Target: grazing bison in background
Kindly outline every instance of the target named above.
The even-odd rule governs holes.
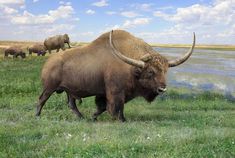
[[[25,58],[26,57],[26,53],[24,52],[23,51],[21,48],[15,47],[10,47],[5,50],[5,55],[3,56],[8,57],[8,55],[13,55],[13,58],[18,58],[16,57],[21,56],[21,58]]]
[[[33,46],[29,47],[28,46],[29,55],[32,55],[32,53],[36,53],[37,55],[38,56],[43,55],[41,56],[45,56],[46,52],[46,49],[44,45],[40,44],[34,44]]]
[[[45,48],[49,51],[50,54],[51,52],[51,50],[55,50],[56,49],[58,53],[59,49],[65,50],[65,43],[67,43],[69,47],[70,48],[71,48],[70,44],[70,40],[68,34],[63,34],[65,35],[58,35],[45,39],[44,44]]]
[[[178,59],[169,61],[158,53],[149,45],[142,40],[135,37],[126,31],[120,30],[116,30],[109,33],[105,33],[88,45],[82,48],[74,48],[55,56],[50,57],[45,64],[42,70],[41,77],[43,85],[43,91],[38,101],[36,116],[39,116],[44,105],[48,98],[56,91],[66,91],[69,96],[69,104],[73,111],[80,117],[82,117],[82,115],[77,108],[74,100],[90,96],[96,96],[95,100],[97,108],[97,110],[93,115],[93,119],[96,120],[98,116],[106,110],[115,118],[117,118],[121,121],[126,121],[123,112],[125,103],[138,96],[144,97],[148,102],[152,102],[158,95],[166,91],[166,75],[168,67],[173,67],[181,64],[189,58],[193,51],[195,44],[195,34],[194,36],[193,45],[187,53]]]

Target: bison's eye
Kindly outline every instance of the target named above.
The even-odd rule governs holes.
[[[147,71],[146,77],[148,78],[152,78],[154,76],[155,72],[154,71],[150,69],[150,70]]]

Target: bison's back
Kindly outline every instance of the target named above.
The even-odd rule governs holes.
[[[142,39],[138,38],[123,30],[114,30],[112,36],[112,40],[114,45],[116,49],[122,53],[124,55],[133,59],[139,59],[144,55],[147,53],[155,52],[151,46],[143,41]],[[108,33],[105,33],[92,42],[90,46],[93,47],[99,46],[101,47],[105,47],[108,45],[109,47],[109,33],[111,32],[106,32]],[[110,49],[111,51],[111,48]]]

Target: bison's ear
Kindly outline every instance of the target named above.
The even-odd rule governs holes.
[[[140,78],[142,71],[142,69],[138,67],[135,67],[134,69],[134,73],[133,71],[135,77],[138,79]]]
[[[146,54],[139,59],[141,60],[145,62],[146,62],[152,59],[152,55],[150,54]]]

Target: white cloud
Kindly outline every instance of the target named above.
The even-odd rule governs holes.
[[[60,4],[62,5],[66,3],[63,1],[59,1],[59,5]]]
[[[70,31],[74,28],[76,27],[74,25],[66,24],[58,24],[54,25],[50,26],[50,27],[49,29],[45,29],[45,33],[50,35],[57,34],[62,34],[68,32],[66,31]]]
[[[58,6],[60,7],[56,10],[51,10],[49,11],[49,15],[55,19],[63,18],[67,18],[71,16],[72,13],[73,15],[74,11],[74,10],[72,6]]]
[[[147,12],[152,10],[152,6],[155,4],[150,3],[146,3],[138,4],[140,3],[137,3],[133,4],[130,6],[138,10],[146,11]]]
[[[25,9],[26,7],[26,5],[22,5],[21,4],[20,9]]]
[[[80,21],[80,18],[76,17],[76,18],[71,19],[74,21]]]
[[[171,10],[175,8],[172,6],[166,6],[157,8],[159,10]]]
[[[125,29],[134,28],[142,25],[146,25],[150,23],[151,18],[136,18],[132,20],[126,20],[122,25],[118,25],[110,26],[107,27],[103,30],[99,32],[102,33],[112,30],[121,29]]]
[[[98,7],[102,7],[107,6],[109,5],[107,1],[108,0],[101,0],[99,1],[91,4]]]
[[[72,3],[71,2],[67,2],[66,5],[71,5]]]
[[[34,3],[38,2],[40,0],[33,0]]]
[[[94,32],[90,31],[86,32],[84,32],[77,34],[80,36],[93,36],[94,34]]]
[[[12,17],[11,22],[14,24],[21,24],[25,25],[30,24],[39,24],[52,23],[56,20],[54,18],[48,15],[40,15],[36,16],[32,14],[27,11],[25,11],[24,10],[23,15],[18,15],[14,17]]]
[[[120,13],[121,15],[129,18],[133,18],[138,16],[140,15],[133,11],[125,11]]]
[[[86,11],[86,14],[92,15],[95,14],[95,11],[90,9]]]
[[[23,8],[21,7],[25,6],[25,0],[0,0],[0,12],[3,13],[2,15],[0,15],[1,16],[5,16],[3,15],[5,14],[9,14],[7,15],[16,13],[19,11],[16,9]]]
[[[62,5],[71,5],[73,3],[69,2],[59,1],[59,4]]]
[[[19,15],[12,17],[11,22],[14,24],[20,24],[24,25],[31,24],[49,24],[55,22],[57,19],[64,18],[64,19],[69,17],[73,14],[74,10],[72,7],[73,6],[58,6],[60,7],[55,10],[51,10],[47,13],[49,14],[36,15],[32,14],[27,11],[25,11],[24,10],[23,15]]]
[[[196,31],[197,39],[197,43],[216,44],[234,44],[235,34],[235,28],[233,27],[235,24],[235,0],[215,0],[214,2],[208,5],[198,4],[194,4],[188,7],[182,8],[177,8],[175,14],[165,12],[164,10],[158,10],[154,12],[154,16],[161,18],[172,23],[173,21],[174,25],[169,28],[163,30],[163,34],[158,33],[158,37],[159,36],[163,37],[159,40],[163,43],[167,41],[166,35],[168,38],[168,40],[171,39],[177,43],[189,43],[184,41],[189,41],[191,33]]]
[[[195,23],[199,23],[203,25],[209,25],[217,23],[227,23],[227,24],[235,21],[235,0],[224,0],[222,1],[217,1],[213,4],[208,6],[205,5],[195,4],[191,6],[184,8],[179,8],[176,10],[176,14],[168,14],[161,11],[156,11],[154,12],[154,16],[162,18],[168,21],[171,21],[179,23],[190,23],[194,22]]]
[[[23,5],[25,2],[25,0],[1,0],[0,3],[0,4],[11,5]]]
[[[107,11],[106,14],[111,15],[117,14],[117,12],[113,11]]]
[[[128,29],[126,28],[131,28],[136,27],[140,25],[145,25],[149,24],[151,19],[149,18],[135,18],[137,19],[130,20],[126,20],[122,26],[122,27]]]
[[[7,6],[0,6],[0,11],[4,13],[5,14],[9,15],[13,14],[18,13],[18,10],[15,9]]]

